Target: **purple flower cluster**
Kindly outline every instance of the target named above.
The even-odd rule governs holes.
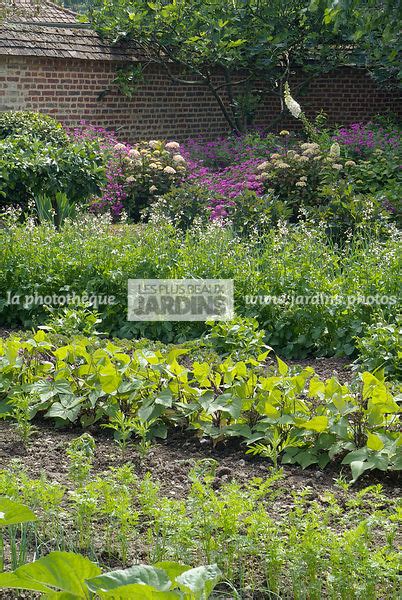
[[[263,195],[263,184],[257,177],[258,173],[257,166],[274,151],[278,151],[279,147],[265,142],[261,135],[261,145],[254,144],[245,136],[235,137],[221,137],[211,141],[206,141],[201,138],[187,140],[182,152],[186,159],[189,169],[186,181],[193,184],[201,185],[211,191],[214,195],[210,207],[212,220],[221,219],[227,217],[231,209],[235,204],[236,197],[246,190],[252,190],[258,195]]]
[[[255,191],[258,194],[262,194],[263,190],[262,183],[256,177],[258,173],[257,166],[261,163],[261,159],[250,159],[235,165],[229,166],[219,171],[214,171],[207,167],[193,161],[189,161],[189,174],[186,179],[193,184],[198,184],[204,186],[211,191],[230,199],[236,198],[240,194],[247,189]]]
[[[398,150],[400,143],[400,133],[395,129],[387,132],[382,126],[377,126],[372,123],[362,124],[364,123],[353,123],[349,127],[340,129],[334,139],[338,143],[346,147],[347,150],[358,157],[366,155],[378,149],[383,151],[390,150]]]
[[[91,204],[90,211],[98,213],[110,212],[113,220],[118,220],[124,208],[124,202],[127,198],[126,187],[124,181],[124,174],[122,166],[122,160],[132,147],[127,144],[120,144],[114,131],[109,131],[104,128],[95,126],[82,120],[79,127],[71,128],[66,129],[69,136],[77,140],[89,140],[98,142],[99,150],[103,152],[107,158],[106,173],[106,178],[107,182],[101,193],[101,197],[96,201]]]

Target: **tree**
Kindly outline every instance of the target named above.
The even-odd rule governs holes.
[[[324,20],[325,24],[332,27],[334,32],[342,32],[342,37],[350,46],[353,50],[354,63],[365,66],[375,79],[388,85],[398,85],[402,78],[401,56],[402,50],[402,4],[400,0],[324,0],[312,0],[311,7],[320,11],[324,8]]]
[[[278,96],[283,111],[283,86],[293,67],[312,61],[310,68],[311,73],[331,68],[338,63],[342,53],[340,35],[330,27],[323,27],[324,10],[316,6],[312,12],[309,8],[309,0],[188,0],[95,0],[89,15],[96,29],[115,42],[130,41],[146,59],[146,64],[155,63],[162,65],[172,81],[194,85],[206,86],[216,100],[231,130],[240,131],[246,127],[260,96],[268,91]],[[216,77],[217,72],[221,73],[221,78]],[[320,64],[317,58],[323,58]]]
[[[396,18],[395,0],[140,0],[94,0],[89,16],[96,28],[116,43],[124,40],[134,43],[147,64],[157,63],[165,69],[172,81],[198,86],[206,86],[214,97],[231,129],[238,132],[246,128],[261,97],[269,93],[279,98],[280,114],[284,111],[283,94],[284,85],[295,68],[300,67],[311,77],[339,66],[356,62],[361,65],[377,64],[377,72],[382,64],[389,76],[396,75],[389,63],[395,59]],[[388,40],[391,46],[388,51],[371,45],[381,37],[384,43]],[[385,16],[379,14],[379,6],[389,6]]]

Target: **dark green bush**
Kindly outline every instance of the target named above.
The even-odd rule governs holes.
[[[15,112],[8,112],[0,113],[0,140],[12,136],[26,136],[54,144],[64,145],[68,143],[68,137],[62,125],[51,117],[40,113],[30,112],[19,111]]]
[[[40,195],[51,196],[59,192],[65,193],[70,202],[81,202],[86,200],[89,196],[98,192],[105,179],[105,172],[102,155],[98,150],[96,142],[69,143],[65,145],[47,142],[25,136],[10,136],[0,141],[0,208],[6,206],[19,206],[25,210],[29,201]]]

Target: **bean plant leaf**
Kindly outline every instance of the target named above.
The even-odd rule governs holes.
[[[0,497],[0,528],[5,526],[28,522],[37,520],[35,514],[26,506],[20,503],[16,502],[4,497]]]
[[[313,431],[320,432],[327,430],[329,421],[327,416],[316,416],[311,419],[300,424],[300,427]]]
[[[87,585],[90,591],[97,594],[101,592],[108,592],[124,586],[139,584],[143,586],[148,586],[152,589],[160,591],[168,591],[171,585],[171,581],[165,571],[148,565],[135,565],[130,568],[123,570],[116,570],[96,577],[86,581]]]
[[[22,589],[45,592],[48,598],[79,599],[89,600],[91,595],[85,583],[85,579],[96,577],[101,573],[100,568],[84,556],[72,553],[55,551],[36,561],[18,568],[12,573],[6,573],[0,574],[0,588]]]
[[[170,561],[165,561],[154,564],[154,568],[163,569],[166,573],[170,580],[174,583],[177,577],[181,576],[185,572],[191,569],[192,567],[187,565],[183,565],[179,563]]]
[[[220,579],[222,574],[216,563],[212,565],[202,566],[187,571],[175,579],[178,585],[179,585],[180,589],[187,592],[191,592],[194,596],[194,600],[204,600],[208,598],[211,592]]]

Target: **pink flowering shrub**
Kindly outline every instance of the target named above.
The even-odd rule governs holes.
[[[131,219],[138,222],[142,210],[147,206],[154,197],[165,194],[173,185],[179,183],[187,169],[186,161],[180,153],[180,146],[176,141],[166,142],[156,140],[144,141],[134,145],[119,142],[114,132],[82,122],[80,127],[68,130],[69,135],[77,139],[97,140],[106,162],[106,176],[107,182],[102,190],[99,198],[94,199],[91,206],[92,211],[101,213],[110,212],[114,220],[118,220],[122,214],[124,210]]]

